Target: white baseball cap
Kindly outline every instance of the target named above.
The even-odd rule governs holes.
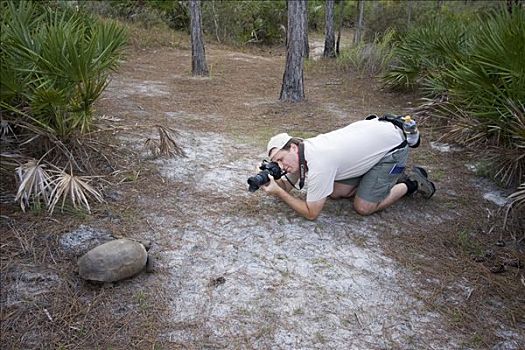
[[[275,148],[282,149],[288,142],[292,138],[289,134],[285,133],[280,133],[280,134],[273,136],[269,141],[267,145],[267,152],[268,156],[269,156],[272,149]]]

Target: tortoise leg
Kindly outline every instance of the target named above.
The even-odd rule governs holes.
[[[149,253],[148,255],[146,265],[146,271],[147,273],[151,273],[154,272],[155,268],[155,260]]]

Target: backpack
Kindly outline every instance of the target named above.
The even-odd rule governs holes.
[[[380,121],[390,122],[400,129],[403,130],[404,140],[401,144],[395,147],[394,149],[402,148],[407,145],[412,148],[416,148],[420,145],[421,139],[419,131],[417,128],[417,124],[415,120],[409,115],[400,115],[386,114],[379,118],[376,114],[371,114],[364,119],[368,120],[377,119]]]

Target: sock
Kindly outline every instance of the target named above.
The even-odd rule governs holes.
[[[417,191],[418,189],[418,183],[415,181],[409,179],[405,179],[402,183],[404,183],[407,187],[408,189],[406,195],[410,195]]]

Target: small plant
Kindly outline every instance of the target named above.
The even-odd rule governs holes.
[[[140,291],[135,295],[136,299],[137,303],[138,303],[141,310],[143,310],[147,309],[148,305],[148,298],[147,294],[142,291]]]
[[[301,316],[305,314],[305,313],[304,309],[299,307],[300,308],[295,308],[293,311],[293,315],[299,315]]]
[[[107,85],[110,71],[116,69],[127,39],[126,34],[123,28],[111,21],[99,21],[66,5],[62,8],[52,9],[42,3],[3,1],[1,8],[3,13],[1,17],[2,34],[1,77],[1,108],[33,124],[47,129],[61,139],[65,139],[77,131],[84,132],[88,131],[91,125],[91,106],[100,95]]]

